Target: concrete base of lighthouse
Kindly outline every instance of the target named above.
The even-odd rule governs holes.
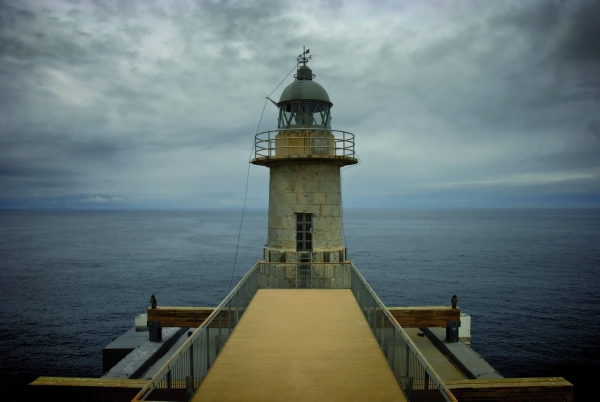
[[[301,254],[295,250],[284,250],[277,248],[264,247],[264,262],[285,263],[307,262],[301,258]],[[310,260],[311,262],[320,263],[331,263],[346,262],[345,254],[347,250],[343,247],[339,249],[329,250],[313,250]]]
[[[307,264],[297,263],[290,263],[258,262],[259,279],[259,287],[279,289],[300,288],[325,289],[346,289],[351,287],[351,262],[347,261],[340,263],[311,263]]]

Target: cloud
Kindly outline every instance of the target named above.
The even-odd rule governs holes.
[[[261,130],[276,128],[277,112],[269,102],[261,115],[266,97],[290,71],[304,44],[311,49],[313,71],[333,99],[333,127],[353,132],[363,164],[344,173],[350,202],[381,193],[399,198],[408,194],[451,194],[447,183],[461,183],[459,187],[495,194],[512,191],[515,182],[541,194],[566,191],[581,195],[600,187],[600,148],[597,112],[600,90],[598,35],[599,3],[587,1],[473,2],[327,2],[182,2],[172,3],[131,1],[126,3],[5,1],[0,6],[0,201],[28,199],[30,193],[51,200],[100,198],[132,207],[158,202],[162,205],[204,207],[242,204],[250,148],[261,116]],[[267,206],[268,169],[252,166],[248,199],[253,206]],[[276,100],[289,78],[271,96]]]
[[[596,119],[598,120],[593,120],[589,122],[587,126],[590,133],[600,139],[600,119]]]
[[[95,203],[102,204],[107,203],[110,201],[108,199],[98,196],[90,196],[89,198],[80,200],[81,203]]]

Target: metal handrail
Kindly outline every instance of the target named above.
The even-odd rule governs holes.
[[[140,391],[131,401],[138,401],[145,400],[154,390],[158,388],[165,379],[168,379],[170,392],[171,373],[182,359],[189,359],[191,369],[192,385],[188,400],[192,397],[193,393],[203,378],[201,378],[197,383],[194,379],[193,367],[195,367],[194,354],[192,345],[198,341],[206,332],[212,322],[224,311],[228,312],[228,324],[233,320],[233,324],[223,328],[232,330],[250,302],[258,289],[257,262],[248,272],[236,286],[214,310],[204,322],[196,329],[167,362]],[[251,295],[247,294],[246,300],[242,300],[241,306],[231,306],[231,302],[239,298],[239,292],[249,283],[249,279],[254,276],[251,290]],[[206,372],[210,367],[210,355],[207,351],[207,362]],[[210,340],[207,334],[207,341],[210,345]],[[203,357],[201,356],[196,356],[196,360]],[[236,313],[234,318],[232,313],[234,310]],[[216,352],[217,356],[220,350]]]
[[[425,372],[425,382],[432,381],[446,401],[458,402],[454,396],[444,383],[440,376],[436,372],[404,330],[398,323],[370,286],[352,262],[352,272],[366,290],[376,304],[388,320],[391,325],[399,334],[408,347],[415,356]],[[360,289],[357,289],[357,285],[352,278],[351,283],[351,288],[362,311],[363,307],[360,298]],[[376,336],[376,323],[373,328],[377,341],[383,349],[391,369],[396,374],[394,363],[390,361],[385,349],[383,342]],[[409,401],[414,400],[411,396],[412,390],[408,391],[397,376],[396,377],[399,383]],[[370,326],[371,324],[367,313],[364,314]],[[382,332],[384,329],[383,320],[382,322]],[[425,390],[427,389],[425,384]]]
[[[300,155],[321,156],[333,156],[340,157],[355,158],[354,144],[354,134],[348,132],[337,130],[318,128],[299,128],[295,129],[283,129],[266,131],[256,134],[255,139],[255,158],[269,158],[278,157],[277,152],[285,150],[289,151],[298,150]],[[291,140],[313,140],[331,142],[331,145],[325,144],[286,145]],[[290,134],[288,133],[298,134],[298,136],[277,138],[278,134]],[[333,138],[322,138],[317,135],[321,133],[333,135]],[[321,151],[325,149],[332,154],[324,154],[315,150]]]
[[[257,262],[236,286],[202,324],[192,334],[134,398],[133,401],[141,401],[152,395],[152,400],[174,400],[173,394],[178,394],[178,400],[190,400],[217,357],[224,343],[221,338],[221,328],[226,329],[228,338],[259,288],[258,269],[261,262]],[[447,401],[458,402],[453,395],[401,326],[397,322],[352,262],[339,262],[351,266],[351,289],[373,332],[399,384],[410,402],[420,398],[412,392],[423,391],[423,397],[434,401],[436,396]],[[219,321],[219,334],[213,337],[214,354],[211,360],[211,342],[209,326],[217,317]],[[385,338],[386,319],[392,329],[392,351],[387,350],[389,339]],[[406,347],[407,352],[404,356],[400,350],[396,354],[396,334],[400,334],[400,339]],[[381,337],[377,335],[378,328],[378,311],[381,311]],[[423,389],[412,389],[415,382],[422,382]],[[415,369],[410,363],[415,357],[419,367]],[[397,372],[402,372],[402,367],[407,367],[402,379]],[[398,369],[395,362],[405,356]],[[223,317],[227,321],[225,326],[221,325]],[[433,388],[429,389],[431,383]],[[419,377],[420,373],[425,374]],[[369,296],[366,300],[365,295]]]

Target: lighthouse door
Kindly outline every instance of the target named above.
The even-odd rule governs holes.
[[[297,231],[296,235],[297,247],[297,251],[312,251],[312,214],[297,214]]]
[[[298,262],[296,275],[297,273],[296,288],[311,288],[312,282],[312,214],[297,214],[297,230],[296,234],[297,248],[297,262]]]

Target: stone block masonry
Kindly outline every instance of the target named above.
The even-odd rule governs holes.
[[[342,243],[342,219],[340,173],[340,167],[334,164],[320,163],[283,163],[270,165],[270,180],[268,234],[268,245],[264,256],[268,261],[281,262],[289,261],[290,253],[296,251],[296,213],[309,213],[313,215],[313,251],[316,258],[324,263],[330,261],[328,252],[334,251],[336,254],[335,261],[343,260],[344,250]]]

